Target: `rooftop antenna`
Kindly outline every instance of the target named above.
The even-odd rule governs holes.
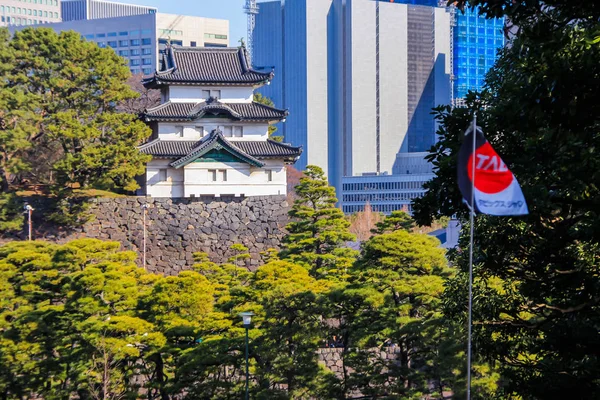
[[[247,15],[247,50],[251,60],[253,53],[253,34],[255,26],[256,20],[256,15],[258,14],[259,10],[256,0],[246,0],[246,3],[244,7],[245,12]]]

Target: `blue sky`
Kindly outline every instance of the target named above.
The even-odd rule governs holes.
[[[207,17],[225,19],[230,20],[230,46],[237,46],[240,38],[246,36],[247,27],[246,16],[242,10],[246,0],[112,0],[118,2],[131,4],[144,5],[158,8],[159,12]]]

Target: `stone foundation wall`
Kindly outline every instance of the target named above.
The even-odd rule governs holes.
[[[252,269],[259,265],[261,258],[260,253],[270,248],[279,249],[288,219],[289,206],[285,196],[262,196],[243,198],[183,198],[179,199],[134,197],[95,199],[90,211],[96,216],[80,230],[60,239],[61,242],[80,237],[95,238],[120,242],[124,250],[132,250],[138,252],[140,265],[142,257],[141,251],[143,244],[143,204],[148,204],[147,225],[147,271],[173,276],[183,270],[190,269],[193,263],[193,252],[207,252],[213,262],[224,263],[233,253],[230,249],[231,245],[238,243],[248,247],[252,258],[247,262],[247,266]]]

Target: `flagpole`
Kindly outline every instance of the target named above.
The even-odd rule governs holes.
[[[475,206],[474,202],[476,159],[476,112],[473,117],[472,136],[472,143],[471,188],[470,211],[470,234],[469,257],[469,272],[468,305],[468,337],[467,360],[467,400],[470,400],[471,396],[471,373],[472,343],[472,296],[473,274],[473,253],[474,231],[474,210]]]

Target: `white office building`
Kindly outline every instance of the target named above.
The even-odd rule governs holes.
[[[227,47],[229,43],[229,21],[217,19],[161,13],[148,13],[144,14],[111,18],[74,20],[66,22],[50,24],[44,26],[53,28],[56,32],[73,30],[81,34],[85,39],[96,42],[100,47],[110,47],[119,55],[128,60],[131,72],[135,74],[141,73],[148,75],[156,71],[160,52],[169,42],[175,45],[194,47]],[[21,29],[24,27],[16,27],[13,29]]]
[[[153,134],[150,141],[140,147],[141,152],[152,155],[152,160],[148,163],[144,186],[145,194],[153,197],[250,196],[285,195],[287,189],[286,164],[293,164],[301,154],[301,148],[273,141],[268,138],[268,128],[270,124],[283,121],[288,115],[287,111],[253,102],[253,90],[271,82],[272,72],[260,72],[253,69],[250,65],[245,48],[182,48],[168,47],[162,59],[159,71],[144,81],[146,87],[161,90],[162,104],[145,112],[143,118],[152,126]]]
[[[63,0],[61,7],[63,21],[84,20],[119,17],[136,15],[153,14],[157,12],[156,7],[151,7],[99,0]]]
[[[433,106],[451,103],[450,77],[451,73],[450,14],[446,8],[367,0],[287,0],[261,2],[254,32],[254,66],[276,69],[272,85],[261,89],[262,93],[291,111],[290,119],[280,129],[286,138],[293,138],[294,142],[303,144],[306,150],[298,164],[301,169],[308,164],[316,164],[327,171],[330,182],[339,188],[342,176],[393,173],[397,153],[426,151],[435,141],[435,123],[430,113]]]
[[[347,214],[352,214],[364,210],[365,205],[369,203],[373,211],[389,214],[393,211],[406,209],[412,214],[412,201],[424,195],[425,191],[423,185],[434,177],[432,165],[423,158],[429,153],[423,152],[419,153],[401,153],[397,155],[394,174],[386,174],[367,173],[357,176],[342,177],[341,196],[342,211]]]
[[[22,0],[0,0],[0,26],[20,26],[37,25],[57,22],[61,21],[61,0],[36,0],[32,1]]]

